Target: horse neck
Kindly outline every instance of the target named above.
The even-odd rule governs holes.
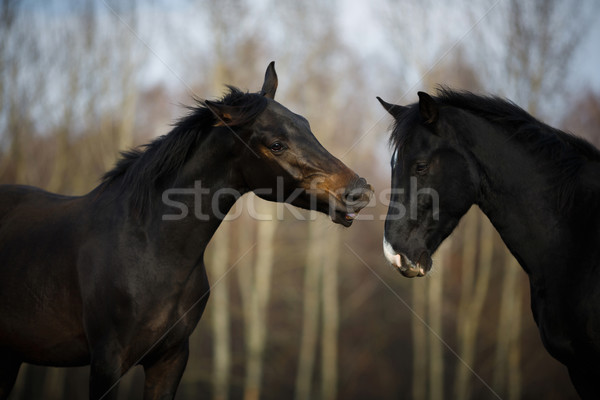
[[[153,221],[149,225],[154,226],[158,245],[166,252],[175,251],[178,257],[186,257],[192,259],[199,257],[228,212],[237,200],[246,190],[236,171],[235,160],[233,149],[234,142],[229,135],[213,130],[207,136],[171,182],[165,185],[165,189],[156,195],[162,197],[156,202],[157,208],[152,214]]]
[[[559,235],[561,222],[556,212],[556,199],[548,193],[548,179],[536,160],[522,144],[510,139],[511,133],[486,121],[483,126],[478,126],[471,135],[472,144],[468,150],[477,165],[480,182],[480,195],[477,203],[481,210],[487,215],[507,246],[533,280],[544,275],[544,270],[565,261],[556,258],[556,253],[547,250],[560,247],[562,239]]]

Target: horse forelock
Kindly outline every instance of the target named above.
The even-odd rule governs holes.
[[[396,118],[390,135],[389,142],[393,152],[397,154],[402,151],[406,143],[413,133],[413,129],[419,121],[418,109],[418,105],[414,104],[409,106],[408,110],[402,114],[399,118]]]

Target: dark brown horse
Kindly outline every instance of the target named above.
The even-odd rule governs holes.
[[[273,100],[277,86],[276,73],[272,62],[266,73],[262,91],[256,94],[243,93],[233,88],[222,100],[200,103],[166,135],[155,140],[140,150],[127,152],[115,168],[106,174],[102,183],[87,195],[79,197],[62,196],[31,187],[11,185],[0,186],[0,399],[8,396],[22,362],[53,366],[78,366],[90,364],[90,399],[114,399],[119,378],[137,363],[143,365],[145,373],[144,399],[170,399],[174,396],[188,359],[188,339],[200,319],[208,299],[209,289],[203,258],[206,246],[227,212],[244,192],[255,191],[263,198],[318,210],[330,214],[334,222],[349,226],[357,211],[365,205],[372,191],[366,182],[323,148],[311,132],[308,121]]]
[[[488,217],[529,277],[531,289],[531,306],[543,343],[551,355],[567,366],[572,380],[580,396],[586,399],[600,399],[600,151],[584,140],[541,123],[516,105],[502,99],[442,89],[436,98],[419,92],[420,103],[404,107],[379,101],[397,120],[391,138],[394,148],[392,163],[392,185],[395,189],[385,225],[384,250],[386,257],[406,277],[424,276],[432,266],[431,255],[456,226],[461,217],[476,203]]]

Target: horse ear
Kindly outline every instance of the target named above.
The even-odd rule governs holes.
[[[389,113],[396,119],[399,119],[404,112],[409,108],[389,103],[386,102],[379,97],[377,95],[377,99],[384,108]]]
[[[214,126],[226,126],[232,124],[234,117],[234,110],[232,107],[214,102],[205,99],[204,103],[207,108],[214,114],[217,119]]]
[[[426,124],[432,124],[437,121],[438,115],[438,106],[435,100],[431,96],[424,92],[418,92],[419,102],[419,108],[420,114]]]
[[[275,93],[277,89],[278,84],[278,80],[274,65],[276,64],[273,60],[267,68],[265,75],[264,82],[260,93],[267,98],[274,99]]]

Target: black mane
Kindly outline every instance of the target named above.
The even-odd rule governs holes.
[[[131,207],[141,214],[147,206],[153,189],[160,180],[176,175],[191,155],[201,143],[204,137],[218,122],[216,117],[204,104],[202,100],[195,98],[196,105],[188,107],[189,113],[173,124],[173,128],[168,134],[158,137],[151,142],[134,149],[121,152],[122,157],[113,169],[105,173],[102,179],[102,185],[118,184],[124,192],[131,193]],[[234,107],[239,111],[236,115],[236,121],[230,121],[230,125],[240,125],[251,122],[255,118],[267,107],[267,101],[264,96],[252,93],[245,93],[234,87],[229,86],[229,92],[221,99],[213,103]]]
[[[573,152],[580,156],[589,160],[600,160],[600,151],[587,141],[570,133],[554,128],[539,121],[513,102],[497,97],[479,96],[469,92],[458,92],[447,89],[439,89],[437,100],[442,104],[457,107],[471,112],[489,120],[503,125],[513,132],[516,140],[529,144],[532,151],[549,152],[553,155],[565,155]]]
[[[514,103],[502,98],[491,96],[482,96],[464,91],[456,91],[446,88],[439,88],[435,100],[441,108],[448,107],[455,107],[476,115],[498,125],[506,131],[510,139],[523,144],[532,155],[540,158],[540,164],[547,168],[552,177],[560,189],[559,196],[559,202],[561,207],[570,205],[577,183],[576,176],[582,166],[588,161],[600,161],[600,151],[584,139],[549,126],[541,122]],[[391,144],[395,151],[400,151],[404,145],[414,126],[420,122],[419,108],[418,104],[413,104],[395,123],[390,139]]]

